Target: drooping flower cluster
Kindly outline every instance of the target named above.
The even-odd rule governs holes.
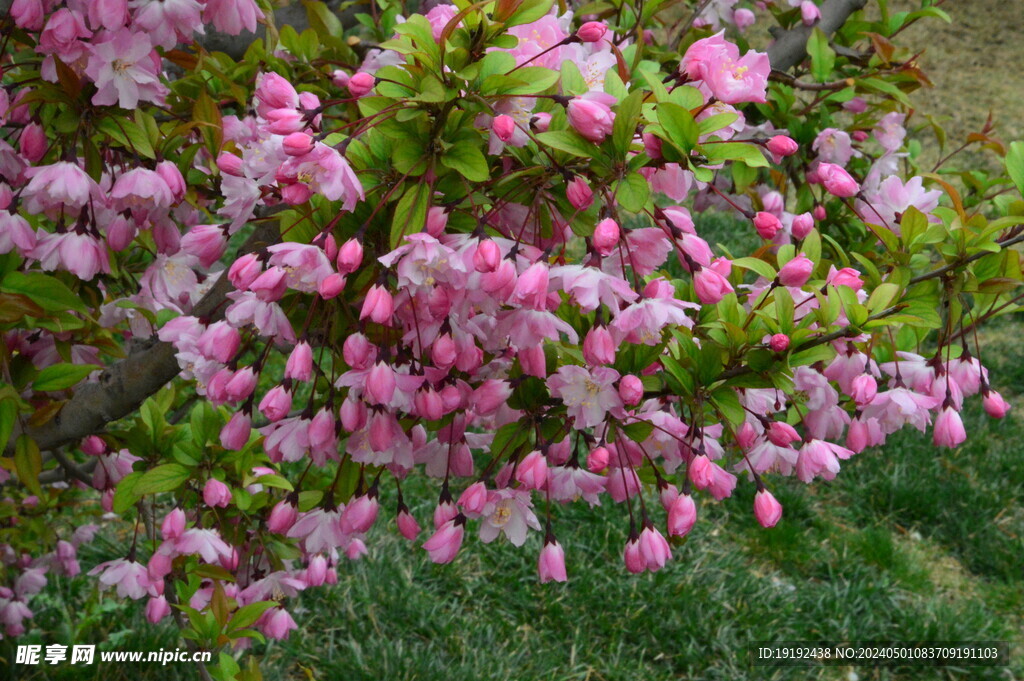
[[[980,395],[984,409],[998,419],[1010,407],[991,387],[959,295],[942,275],[984,262],[970,276],[998,282],[972,289],[996,310],[1000,283],[1021,274],[999,251],[1019,236],[1010,220],[991,230],[945,206],[924,176],[899,177],[906,116],[885,99],[870,105],[850,89],[823,118],[787,133],[790,90],[772,89],[768,54],[741,50],[722,31],[690,42],[683,55],[644,62],[647,34],[563,14],[495,17],[445,4],[386,26],[391,37],[360,59],[334,35],[321,47],[342,53],[320,61],[297,38],[250,65],[204,56],[208,70],[175,80],[164,62],[190,68],[180,47],[209,28],[232,33],[255,29],[263,14],[252,0],[192,2],[14,3],[12,21],[40,39],[22,52],[35,58],[43,86],[1,89],[0,120],[17,131],[18,149],[0,140],[0,250],[17,276],[48,282],[49,298],[24,303],[26,320],[54,313],[50,326],[28,320],[5,332],[6,347],[31,367],[13,395],[43,403],[87,377],[55,381],[66,365],[102,365],[113,328],[125,341],[169,344],[192,409],[185,438],[153,407],[136,427],[88,435],[78,445],[89,472],[75,477],[100,492],[103,509],[123,513],[145,498],[161,509],[145,541],[88,572],[123,597],[147,600],[147,617],[159,622],[182,592],[195,611],[230,598],[233,608],[263,607],[251,622],[268,637],[284,638],[297,626],[284,599],[338,580],[338,561],[366,555],[386,497],[400,532],[439,564],[455,560],[469,536],[523,546],[536,534],[540,580],[566,581],[566,546],[555,538],[560,504],[623,504],[623,564],[630,573],[661,570],[673,556],[668,537],[683,537],[695,526],[700,504],[727,499],[741,483],[754,485],[753,517],[768,529],[784,514],[767,484],[835,478],[847,461],[909,424],[946,448],[964,442],[964,399]],[[48,569],[77,574],[76,548],[92,530],[82,530],[40,558],[7,548],[2,560],[18,580],[0,591],[0,617],[8,635],[19,635]],[[78,104],[100,110],[96,131],[72,139],[46,98],[53,82],[80,88]],[[747,257],[711,245],[696,212],[726,212],[758,247]],[[701,27],[749,26],[754,15],[734,2],[712,2],[698,16]],[[402,497],[402,482],[418,471],[437,482],[431,517]],[[973,230],[956,253],[925,250],[947,238],[953,225]],[[814,3],[796,3],[805,24],[818,20]],[[181,124],[176,106],[187,99],[196,120]],[[191,569],[197,577],[185,593],[173,581]],[[72,335],[89,323],[104,330],[94,337]],[[938,334],[930,357],[919,353],[933,331]]]

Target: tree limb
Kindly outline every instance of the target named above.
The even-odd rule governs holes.
[[[780,34],[768,50],[769,59],[773,70],[786,71],[801,62],[807,54],[806,47],[814,26],[805,26],[801,24]],[[842,26],[851,14],[861,9],[867,4],[867,0],[826,0],[820,7],[821,18],[816,25],[829,37]]]
[[[82,385],[58,413],[48,422],[38,427],[28,429],[27,433],[38,445],[41,450],[52,450],[103,430],[107,423],[124,417],[136,410],[146,398],[155,393],[178,374],[180,370],[175,356],[176,350],[172,344],[160,341],[154,337],[134,346],[128,357],[113,364],[102,373],[97,381]],[[226,276],[222,275],[214,285],[193,308],[191,315],[217,320],[223,316],[226,297],[234,288]],[[248,253],[278,240],[278,229],[276,223],[261,222],[240,249],[239,254]],[[9,442],[14,443],[20,433],[16,431]],[[12,451],[14,446],[8,443],[7,450]]]

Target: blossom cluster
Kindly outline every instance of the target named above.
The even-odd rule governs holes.
[[[228,598],[267,637],[285,638],[297,625],[284,600],[310,588],[337,583],[339,561],[366,555],[386,497],[398,532],[439,564],[456,560],[469,534],[522,547],[536,533],[540,581],[565,581],[569,577],[558,507],[576,501],[623,506],[623,564],[632,573],[661,570],[696,523],[700,505],[730,498],[739,484],[752,485],[755,522],[773,528],[784,513],[768,485],[833,479],[847,461],[908,425],[953,448],[967,438],[960,411],[976,395],[989,415],[1001,419],[1010,407],[991,386],[961,300],[945,273],[988,262],[973,278],[1007,279],[1013,263],[992,260],[1016,233],[971,223],[924,175],[905,176],[907,113],[852,86],[811,129],[787,130],[767,53],[739,48],[722,27],[749,27],[753,11],[726,0],[704,4],[696,23],[705,32],[676,57],[643,61],[644,34],[567,11],[496,17],[439,3],[423,15],[392,17],[388,39],[355,61],[302,59],[297,44],[281,46],[244,79],[252,98],[193,124],[113,113],[102,130],[120,149],[79,146],[38,103],[46,85],[0,88],[0,122],[16,131],[17,148],[0,139],[0,248],[23,272],[57,272],[95,307],[72,327],[21,324],[3,332],[7,349],[38,372],[17,393],[40,403],[88,377],[47,389],[44,373],[68,364],[103,366],[111,345],[73,334],[89,321],[124,341],[160,341],[173,347],[180,381],[198,402],[188,438],[215,422],[214,434],[190,452],[174,446],[142,452],[128,428],[87,434],[77,449],[91,473],[73,484],[100,492],[103,510],[123,512],[137,502],[152,510],[148,540],[88,571],[121,597],[147,601],[146,615],[156,623],[177,607],[203,611]],[[38,40],[20,54],[35,54],[41,82],[75,87],[91,112],[151,106],[158,115],[198,96],[195,83],[169,75],[170,53],[206,31],[251,32],[264,17],[254,0],[14,1],[10,17]],[[4,545],[12,586],[0,588],[0,618],[7,635],[20,635],[48,570],[77,575],[76,548],[97,529],[85,525],[39,558]],[[697,213],[725,212],[756,247],[745,257],[711,245]],[[431,512],[405,502],[401,484],[417,471],[436,483]],[[277,220],[279,238],[251,243],[252,225]],[[177,575],[211,565],[190,591],[175,589]],[[815,2],[789,2],[807,26],[820,19]],[[950,240],[955,220],[966,251],[924,250]],[[50,493],[32,489],[18,504],[32,508]],[[228,291],[213,309],[199,304],[225,285]],[[148,416],[152,444],[164,434]]]

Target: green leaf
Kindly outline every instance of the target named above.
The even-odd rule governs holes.
[[[171,491],[177,488],[191,476],[191,470],[182,465],[173,463],[164,464],[145,472],[134,486],[133,494],[139,497],[149,494]]]
[[[131,472],[119,481],[116,487],[112,501],[112,510],[116,513],[122,513],[133,506],[140,498],[134,492],[134,487],[142,476],[142,472]]]
[[[685,151],[691,150],[696,143],[699,135],[698,128],[690,111],[674,103],[665,102],[658,105],[657,112],[658,121],[671,140]]]
[[[625,176],[616,186],[615,195],[620,205],[630,212],[637,213],[643,209],[650,197],[650,186],[646,179],[636,171]]]
[[[236,611],[227,625],[227,631],[232,631],[246,628],[257,621],[268,609],[278,604],[274,601],[261,601],[243,606]]]
[[[8,442],[13,431],[18,411],[18,404],[14,399],[10,398],[0,399],[0,442],[3,442],[5,447]]]
[[[641,110],[644,95],[642,91],[637,90],[624,99],[618,106],[612,134],[613,145],[619,157],[625,157],[634,137]]]
[[[463,140],[455,144],[445,152],[441,159],[442,164],[458,172],[471,182],[482,182],[488,179],[490,175],[488,164],[486,159],[478,146],[469,140]]]
[[[16,441],[14,461],[17,474],[21,483],[38,496],[42,496],[42,489],[38,479],[42,468],[42,462],[41,453],[38,446],[33,439],[23,434]]]
[[[869,312],[874,314],[886,308],[895,298],[899,292],[899,286],[893,283],[886,282],[879,285],[872,292],[866,303]]]
[[[819,82],[826,82],[830,77],[835,65],[836,55],[829,45],[828,37],[819,27],[815,27],[807,43],[807,50],[811,60],[811,75]]]
[[[151,159],[155,159],[155,151],[146,132],[134,122],[125,117],[117,116],[107,116],[96,122],[96,128],[115,140],[128,149],[133,151],[139,155]]]
[[[736,258],[732,262],[733,266],[738,267],[752,271],[770,281],[774,280],[777,274],[773,267],[766,262],[757,258],[750,257]]]
[[[392,250],[399,245],[406,234],[415,233],[425,224],[427,212],[429,208],[430,186],[425,183],[416,183],[409,187],[398,203],[393,218],[390,235],[390,243]]]
[[[537,139],[544,144],[560,151],[584,158],[593,158],[599,155],[600,151],[596,145],[572,131],[548,131],[536,135]]]
[[[293,491],[294,489],[293,485],[286,479],[279,475],[273,474],[265,474],[253,480],[252,484],[261,484],[265,486],[272,487]]]
[[[1019,192],[1024,196],[1024,142],[1020,141],[1015,141],[1010,144],[1005,160],[1007,171],[1010,178],[1017,187]]]
[[[751,144],[738,142],[725,142],[727,143],[701,145],[703,152],[708,161],[708,165],[714,165],[726,161],[740,161],[751,167],[767,167],[768,163],[759,147]]]
[[[54,311],[73,310],[87,314],[88,309],[82,300],[57,278],[40,272],[10,272],[0,283],[0,290],[10,293],[22,294],[30,298],[45,310]]]
[[[519,25],[532,23],[548,14],[553,4],[553,0],[524,0],[512,14],[505,23],[505,27],[508,28]]]
[[[95,365],[82,365],[66,363],[59,363],[44,368],[33,382],[33,388],[38,392],[44,392],[62,390],[77,384],[92,372],[102,367]]]

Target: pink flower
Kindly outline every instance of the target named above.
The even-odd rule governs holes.
[[[833,480],[840,468],[839,459],[846,459],[853,455],[852,451],[844,447],[818,439],[813,439],[806,442],[800,450],[796,466],[797,477],[805,483],[809,483],[816,477],[821,477],[826,480]]]
[[[791,138],[785,135],[775,135],[766,144],[766,148],[772,153],[778,156],[789,156],[796,153],[799,149],[799,145]]]
[[[810,26],[814,24],[820,19],[821,15],[819,8],[815,3],[810,0],[803,0],[800,4],[800,8],[802,21],[806,26]]]
[[[29,252],[36,246],[37,240],[35,231],[28,222],[20,215],[10,213],[6,210],[0,210],[0,254],[5,254],[15,250],[24,255]]]
[[[950,406],[945,406],[935,420],[933,438],[934,443],[938,446],[950,448],[954,448],[966,440],[966,433],[959,413]]]
[[[624,404],[628,406],[633,406],[639,403],[643,399],[644,391],[642,380],[634,375],[630,374],[622,377],[619,384],[619,394]]]
[[[782,224],[776,216],[771,213],[765,211],[761,211],[756,214],[753,219],[753,223],[758,234],[765,240],[772,240],[782,228]]]
[[[256,32],[257,22],[264,18],[264,14],[253,0],[207,0],[203,15],[203,22],[212,23],[217,30],[233,35],[238,35],[243,31]]]
[[[552,538],[546,539],[538,560],[538,572],[541,583],[546,583],[551,581],[562,582],[567,581],[564,552],[560,544]]]
[[[666,539],[652,524],[648,523],[641,532],[639,538],[639,545],[640,555],[644,559],[647,569],[653,572],[662,568],[671,556],[671,549]]]
[[[297,344],[290,354],[285,366],[284,377],[288,379],[307,382],[311,379],[313,371],[313,359],[311,346],[304,341]]]
[[[1003,418],[1011,407],[1002,397],[998,392],[986,389],[983,399],[983,406],[987,414],[994,418]]]
[[[583,211],[590,207],[593,202],[593,192],[587,182],[581,176],[576,176],[567,184],[566,191],[567,198],[572,206],[577,210]]]
[[[693,279],[695,293],[701,302],[707,304],[714,304],[720,302],[726,295],[734,290],[727,278],[711,267],[705,267],[696,272]]]
[[[605,35],[607,31],[607,27],[603,22],[595,21],[590,21],[581,25],[576,34],[584,43],[595,43],[601,40]]]
[[[403,507],[399,512],[396,521],[400,532],[407,540],[411,541],[415,540],[421,530],[420,526],[416,520],[407,509]]]
[[[469,517],[474,517],[482,513],[487,501],[487,489],[484,481],[478,481],[468,487],[459,497],[457,503]]]
[[[294,620],[288,612],[283,607],[273,607],[263,613],[256,625],[263,634],[269,638],[280,640],[289,638],[290,631],[298,628]]]
[[[860,186],[845,169],[837,165],[830,163],[821,163],[818,167],[817,172],[820,179],[826,190],[833,195],[842,198],[846,198],[854,196],[860,191]]]
[[[516,131],[516,124],[514,119],[510,116],[506,114],[502,114],[495,117],[492,123],[492,129],[497,138],[503,142],[509,142]]]
[[[543,489],[547,480],[547,474],[548,470],[546,457],[539,451],[533,451],[521,460],[516,467],[515,472],[515,477],[526,489]]]
[[[372,74],[365,72],[358,72],[349,79],[347,86],[353,97],[360,98],[370,93],[376,85],[376,79]]]
[[[125,109],[134,109],[140,101],[150,101],[162,104],[168,89],[160,82],[160,61],[146,32],[134,32],[127,28],[122,28],[111,34],[105,41],[91,44],[91,54],[85,72],[95,83],[97,90],[92,99],[94,105],[117,105]]]
[[[491,490],[488,494],[488,502],[482,513],[480,529],[480,540],[489,544],[501,534],[505,535],[514,546],[522,546],[526,541],[528,529],[540,530],[540,525],[533,511],[529,492],[521,489],[504,488],[499,490]]]
[[[610,255],[619,243],[620,237],[620,230],[618,224],[613,220],[608,218],[598,223],[592,236],[592,242],[594,247],[597,252],[604,256]]]
[[[292,403],[292,394],[283,386],[279,385],[269,390],[259,404],[259,410],[272,422],[281,420],[286,416],[291,409]]]
[[[780,283],[785,286],[792,287],[801,287],[806,284],[814,270],[814,263],[802,253],[795,258],[786,263],[779,271],[778,278]]]
[[[211,477],[207,481],[204,486],[203,495],[204,501],[208,506],[215,507],[227,507],[232,498],[230,489],[221,481]]]
[[[99,581],[103,588],[114,586],[119,597],[137,600],[145,596],[151,585],[146,566],[133,560],[123,559],[118,559],[99,564],[88,573],[91,577],[99,575]]]
[[[375,521],[379,510],[379,505],[375,491],[370,492],[352,499],[342,512],[339,525],[342,532],[346,534],[359,534],[367,532]]]
[[[769,528],[774,527],[781,518],[783,510],[782,506],[768,490],[762,488],[756,493],[754,501],[754,511],[757,521],[765,528]]]
[[[794,216],[792,221],[790,230],[792,235],[795,239],[801,240],[807,237],[814,228],[814,220],[810,213],[804,213]]]
[[[186,253],[198,257],[202,266],[208,268],[218,261],[225,251],[227,244],[227,233],[224,225],[197,225],[181,238],[181,249]]]
[[[63,208],[70,213],[86,205],[90,199],[99,195],[99,188],[89,175],[78,165],[68,162],[58,162],[50,165],[31,168],[26,171],[26,176],[31,178],[22,193],[28,212],[39,213],[52,208]]]
[[[751,51],[740,58],[737,46],[723,39],[721,32],[710,37],[697,41],[689,47],[680,64],[680,70],[686,73],[691,79],[704,81],[715,98],[727,104],[746,102],[766,102],[767,77],[771,69],[767,54]]]
[[[668,512],[668,530],[670,535],[681,537],[689,533],[696,521],[697,517],[697,511],[695,503],[691,495],[687,494],[680,494],[672,503]]]
[[[546,381],[552,396],[560,398],[567,408],[567,415],[574,419],[576,429],[591,428],[604,422],[609,414],[617,418],[623,416],[623,405],[622,400],[614,386],[620,375],[616,370],[606,367],[597,367],[589,371],[583,367],[568,365],[559,368],[557,372]]]
[[[267,527],[269,531],[281,534],[287,533],[295,524],[298,516],[298,509],[288,498],[279,502],[272,508],[267,521]]]
[[[171,612],[170,606],[164,596],[160,595],[161,596],[150,598],[146,607],[146,616],[148,621],[154,624],[158,623]]]
[[[567,104],[567,115],[570,125],[586,139],[599,144],[611,133],[615,115],[609,107],[617,100],[612,96],[601,92],[591,91],[581,97],[575,97]]]
[[[432,536],[424,542],[423,547],[428,553],[432,562],[440,564],[450,563],[456,556],[461,546],[465,530],[465,517],[460,514],[442,524]]]
[[[224,559],[231,559],[232,549],[221,538],[216,530],[210,529],[191,528],[185,531],[174,543],[174,548],[177,553],[184,555],[199,555],[206,563],[215,564]]]

